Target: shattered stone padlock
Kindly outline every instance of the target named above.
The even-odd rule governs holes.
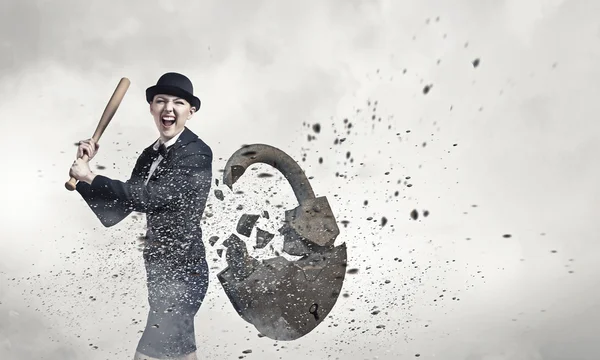
[[[227,248],[226,258],[228,266],[217,275],[230,301],[239,315],[246,321],[254,325],[260,333],[274,340],[295,340],[314,330],[332,310],[340,294],[345,274],[347,259],[346,243],[334,247],[339,230],[334,216],[326,197],[316,197],[306,176],[296,161],[279,149],[263,144],[256,144],[243,147],[232,155],[225,166],[223,181],[230,189],[250,165],[257,163],[269,164],[279,170],[291,185],[299,205],[295,208],[285,212],[284,226],[279,229],[284,238],[282,251],[302,258],[292,262],[281,256],[260,261],[249,255],[244,242],[234,234],[223,243]]]

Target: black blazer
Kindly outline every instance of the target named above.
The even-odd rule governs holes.
[[[196,272],[205,258],[205,252],[200,224],[212,182],[212,149],[186,126],[178,139],[169,149],[167,155],[158,165],[147,185],[144,184],[152,164],[159,154],[152,148],[154,143],[143,150],[136,163],[129,180],[125,181],[114,180],[102,175],[97,175],[90,185],[81,181],[77,183],[76,189],[105,227],[109,227],[118,223],[134,211],[145,213],[147,221],[146,245],[143,258],[147,261],[169,258],[176,263],[184,266],[191,272]]]

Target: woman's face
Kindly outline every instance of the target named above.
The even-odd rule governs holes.
[[[155,123],[163,141],[167,141],[177,134],[182,131],[187,121],[192,117],[195,112],[195,108],[190,105],[186,100],[175,96],[163,94],[159,94],[154,96],[152,103],[150,105],[150,111],[154,118]]]

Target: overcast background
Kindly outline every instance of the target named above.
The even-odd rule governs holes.
[[[216,252],[243,212],[270,211],[272,220],[260,219],[259,226],[273,232],[284,210],[295,206],[293,194],[280,175],[259,179],[255,173],[274,171],[260,164],[236,184],[237,195],[219,185],[227,197],[221,202],[211,193],[204,232],[211,272],[210,291],[195,320],[200,359],[408,359],[525,360],[598,359],[600,311],[597,215],[600,209],[599,122],[600,2],[594,0],[250,1],[45,1],[5,0],[0,3],[0,77],[2,225],[0,240],[0,358],[5,359],[131,359],[148,313],[143,265],[136,238],[143,230],[144,218],[134,214],[113,228],[103,228],[77,193],[63,189],[76,151],[73,142],[91,137],[108,99],[122,76],[132,81],[119,110],[103,136],[93,166],[97,173],[126,180],[140,151],[158,137],[143,92],[165,72],[176,71],[190,76],[204,105],[187,125],[213,148],[216,179],[229,156],[243,144],[266,143],[280,148],[295,158],[312,178],[314,192],[328,197],[340,226],[338,241],[349,245],[349,266],[359,273],[346,275],[343,293],[331,314],[314,332],[289,344],[258,337],[256,330],[235,314],[215,276],[225,265]],[[213,248],[207,243],[210,236],[221,237]],[[271,256],[267,248],[256,256]]]

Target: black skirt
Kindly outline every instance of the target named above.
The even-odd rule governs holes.
[[[164,257],[146,257],[145,264],[147,277],[148,299],[150,307],[146,327],[137,348],[139,353],[155,358],[176,357],[185,355],[196,351],[194,324],[194,317],[203,302],[208,286],[208,266],[205,258],[199,259],[190,264],[186,261],[186,266],[180,261],[172,261],[173,257],[168,256]]]

